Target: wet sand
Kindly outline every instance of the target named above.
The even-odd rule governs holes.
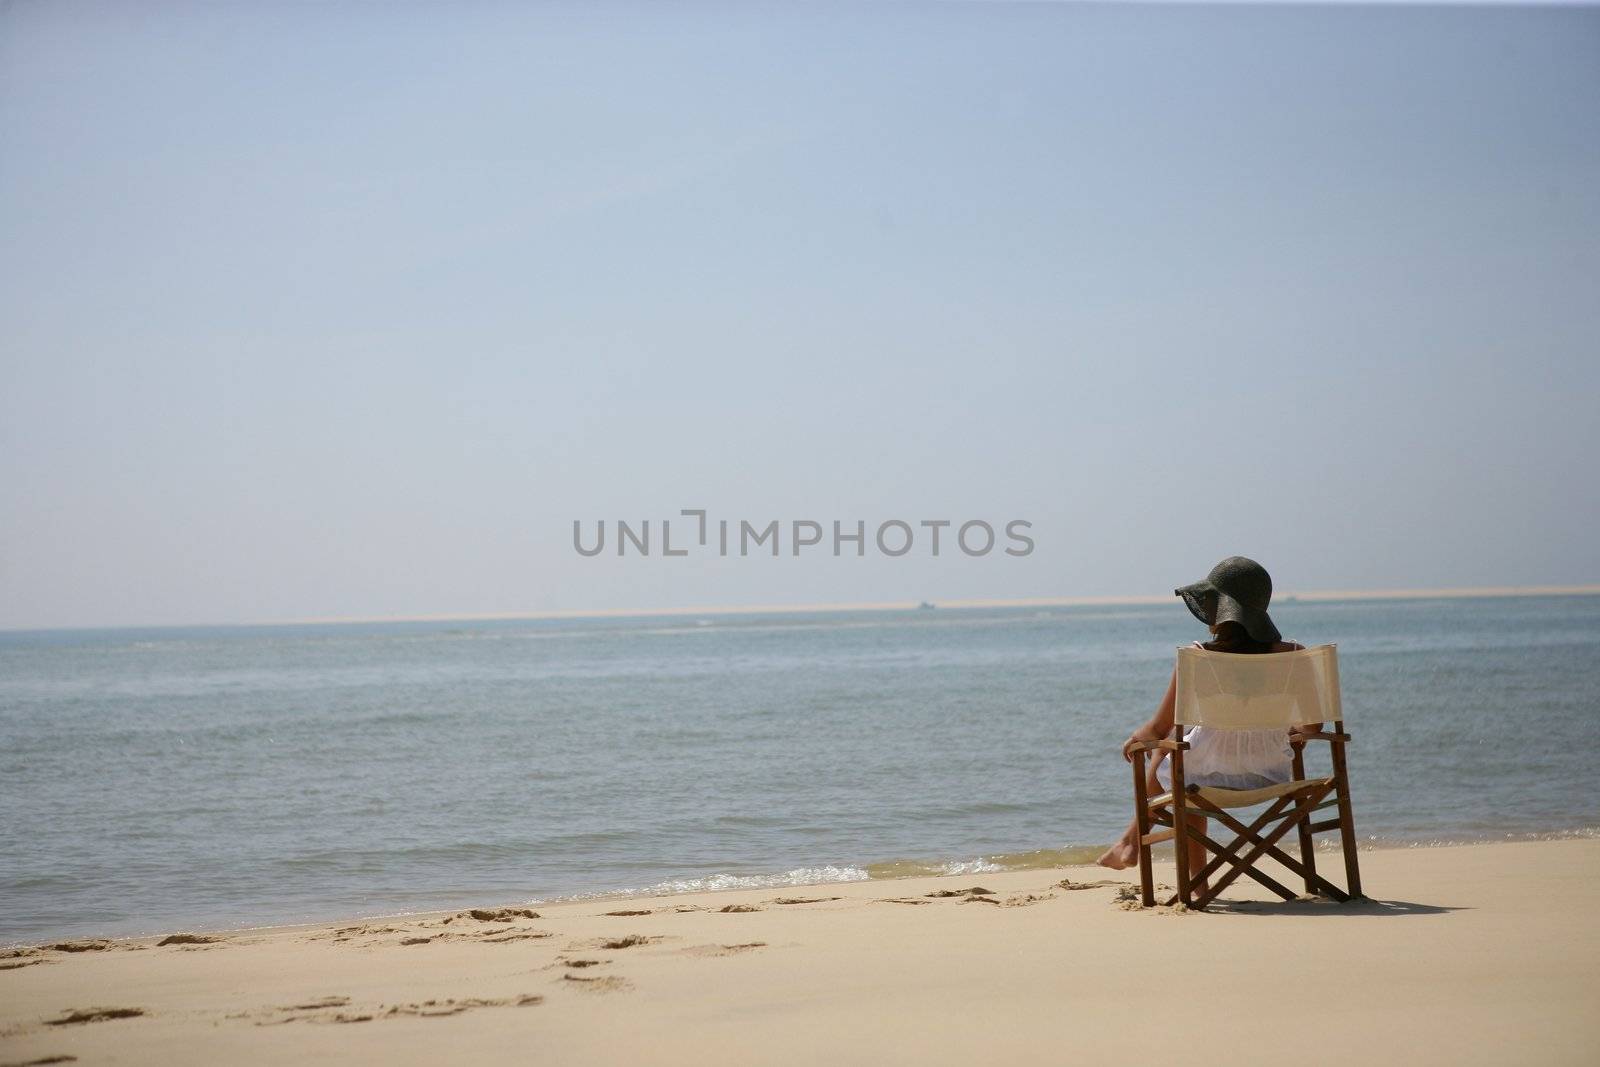
[[[0,952],[0,1064],[387,1062],[735,1064],[981,1062],[1001,1055],[1038,1063],[1125,1062],[1180,1055],[1179,1029],[1195,1054],[1237,1063],[1593,1063],[1600,1031],[1600,842],[1581,840],[1363,852],[1367,903],[1277,902],[1255,886],[1234,886],[1209,914],[1136,909],[1129,873],[1082,867],[574,903],[411,916],[311,927],[44,945]]]

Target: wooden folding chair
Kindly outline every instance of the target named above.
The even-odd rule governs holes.
[[[1306,892],[1344,901],[1362,897],[1344,747],[1352,738],[1344,731],[1335,645],[1287,652],[1244,656],[1189,647],[1178,649],[1174,739],[1138,743],[1132,752],[1142,901],[1146,907],[1155,905],[1150,846],[1170,839],[1176,851],[1177,891],[1167,902],[1202,910],[1240,875],[1246,875],[1288,901],[1297,895],[1255,865],[1268,857],[1302,878]],[[1204,726],[1207,730],[1282,729],[1290,736],[1293,780],[1261,789],[1239,790],[1185,785],[1184,756],[1190,745],[1182,739],[1185,726]],[[1313,838],[1317,833],[1339,830],[1348,888],[1342,890],[1317,873]],[[1152,798],[1147,795],[1146,752],[1158,750],[1171,754],[1171,791]],[[1302,749],[1309,740],[1329,742],[1333,776],[1307,780]],[[1188,822],[1195,815],[1214,818],[1235,837],[1224,846]],[[1200,872],[1189,871],[1187,841],[1198,840],[1211,856]],[[1298,861],[1277,846],[1290,831],[1298,834]],[[1268,807],[1247,824],[1231,812],[1264,804]],[[1202,895],[1191,892],[1193,883],[1208,879],[1227,867]],[[1336,817],[1313,822],[1314,812],[1336,807]],[[1299,728],[1332,722],[1332,730]]]

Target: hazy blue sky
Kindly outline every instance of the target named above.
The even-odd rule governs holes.
[[[1166,593],[1233,551],[1255,555],[1294,589],[1600,582],[1600,8],[943,4],[38,3],[0,7],[0,626],[240,621],[329,616],[842,601]],[[577,557],[571,520],[663,518],[693,506],[730,519],[1030,519],[1032,556],[769,559]]]

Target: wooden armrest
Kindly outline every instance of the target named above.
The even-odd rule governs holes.
[[[1160,748],[1165,751],[1188,751],[1191,745],[1185,741],[1175,741],[1168,739],[1162,739],[1151,741],[1140,741],[1132,742],[1131,749],[1141,751]]]
[[[1310,740],[1322,740],[1332,742],[1348,743],[1352,740],[1351,734],[1340,732],[1312,731],[1303,732],[1297,731],[1290,731],[1289,738],[1291,742],[1302,742]]]

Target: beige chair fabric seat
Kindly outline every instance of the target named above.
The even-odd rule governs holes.
[[[1333,783],[1334,779],[1325,778],[1289,782],[1251,790],[1236,790],[1213,787],[1201,787],[1195,791],[1201,797],[1220,808],[1233,808],[1248,807],[1276,799],[1291,793],[1311,787],[1319,787]]]
[[[1235,790],[1217,787],[1201,787],[1192,791],[1220,809],[1249,807],[1279,798],[1288,794],[1313,787],[1320,787],[1335,782],[1331,777],[1288,782],[1250,790]],[[1149,802],[1153,806],[1171,802],[1171,793],[1165,793]]]

